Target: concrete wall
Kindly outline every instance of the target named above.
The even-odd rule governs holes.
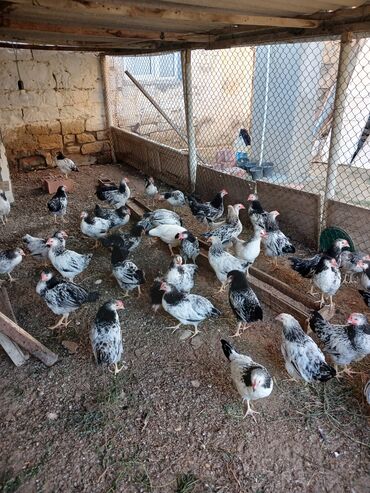
[[[62,149],[79,164],[87,164],[97,162],[108,162],[110,158],[110,145],[107,137],[102,81],[99,59],[96,54],[46,51],[18,50],[17,54],[20,76],[24,83],[24,91],[19,91],[17,83],[19,78],[16,65],[14,50],[0,49],[0,126],[10,166],[18,165],[25,169],[52,166],[54,152]]]
[[[0,191],[4,191],[7,197],[10,202],[13,202],[14,199],[10,180],[9,169],[7,157],[5,150],[5,146],[1,140],[1,133],[0,135]]]

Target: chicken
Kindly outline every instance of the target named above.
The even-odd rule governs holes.
[[[320,306],[323,306],[325,302],[325,295],[329,296],[330,303],[330,307],[334,306],[333,305],[333,297],[336,293],[340,287],[341,281],[341,276],[339,268],[337,263],[335,259],[324,255],[321,259],[315,270],[313,277],[313,283],[321,290],[321,295]]]
[[[109,185],[99,184],[96,188],[96,194],[99,200],[106,201],[110,205],[117,209],[121,207],[126,205],[126,203],[130,197],[131,192],[127,184],[129,181],[125,176],[120,182],[119,186],[113,185]]]
[[[235,257],[227,252],[223,250],[222,244],[219,238],[211,236],[208,241],[211,245],[208,252],[208,260],[216,275],[221,284],[220,292],[225,290],[226,285],[227,275],[230,271],[238,270],[239,271],[245,272],[249,266],[249,262],[240,259]]]
[[[158,310],[162,305],[162,300],[164,292],[160,289],[162,284],[164,281],[163,277],[156,277],[154,280],[152,285],[150,289],[151,305],[154,312],[156,314]]]
[[[186,263],[190,258],[194,264],[196,259],[200,253],[200,248],[198,239],[189,231],[183,231],[185,232],[179,233],[174,237],[178,240],[180,240],[180,254],[183,258]]]
[[[248,212],[249,217],[254,229],[258,228],[262,228],[267,232],[273,231],[279,229],[275,218],[279,215],[279,212],[277,211],[268,212],[263,209],[256,194],[250,194],[247,199],[249,203]]]
[[[198,200],[194,195],[188,195],[187,199],[191,211],[198,221],[207,224],[216,222],[217,220],[221,218],[224,212],[224,197],[229,193],[224,189],[219,192],[215,196],[212,201],[203,203]]]
[[[114,374],[119,373],[125,366],[118,367],[118,363],[121,361],[123,353],[123,346],[121,330],[121,326],[118,315],[117,310],[122,310],[124,307],[122,300],[110,300],[105,303],[98,311],[90,332],[90,338],[95,359],[98,365],[107,366],[109,371],[113,371],[109,368],[113,367]]]
[[[361,295],[362,296],[364,301],[366,305],[370,308],[370,291],[358,290]]]
[[[47,245],[47,239],[40,238],[36,237],[26,234],[22,239],[26,247],[33,257],[39,259],[44,260],[48,259],[49,249]],[[68,236],[66,232],[62,231],[58,231],[54,233],[53,238],[55,238],[62,242],[62,245],[65,246],[65,240]]]
[[[175,255],[171,261],[169,269],[164,277],[165,282],[174,286],[180,291],[186,293],[190,292],[194,285],[194,278],[196,271],[197,273],[198,268],[195,264],[191,264],[183,265],[183,258],[179,255]]]
[[[144,233],[144,228],[139,222],[132,226],[131,231],[124,233],[116,233],[105,237],[100,240],[104,247],[111,248],[115,245],[122,249],[128,249],[130,252],[137,248],[140,244]]]
[[[265,230],[257,226],[253,235],[251,239],[244,241],[237,238],[232,238],[232,242],[234,247],[235,253],[238,258],[246,261],[250,264],[247,269],[247,276],[248,274],[250,265],[254,265],[253,264],[260,253],[261,247],[261,239],[266,237],[267,234]]]
[[[368,404],[370,404],[370,381],[369,379],[364,388],[364,395]]]
[[[358,313],[352,313],[348,318],[347,325],[343,326],[334,325],[325,320],[318,311],[314,311],[309,320],[309,325],[312,330],[324,344],[324,351],[330,355],[338,371],[338,365],[346,367],[351,363],[362,359],[370,353],[370,325],[365,315]],[[350,373],[345,367],[345,372]]]
[[[343,283],[354,283],[353,278],[355,274],[362,274],[363,270],[360,263],[360,265],[357,264],[361,261],[370,261],[370,256],[364,253],[360,252],[353,252],[346,250],[341,253],[340,258],[340,268],[344,271],[344,276]]]
[[[326,363],[324,355],[315,342],[305,333],[296,319],[287,313],[282,313],[275,318],[283,324],[281,351],[285,361],[285,366],[288,373],[294,380],[299,379],[309,383],[314,383],[318,381],[327,381],[336,376],[336,370]]]
[[[77,166],[74,162],[74,161],[68,158],[66,158],[62,152],[58,152],[55,159],[55,163],[57,167],[58,167],[62,174],[64,174],[66,178],[68,178],[68,174],[72,172],[72,171],[76,172],[80,172]]]
[[[267,232],[262,238],[262,242],[264,245],[266,256],[274,258],[275,265],[277,265],[277,258],[285,254],[291,253],[295,253],[295,248],[290,241],[280,229],[275,229],[277,230]]]
[[[263,319],[263,312],[259,301],[254,291],[250,287],[243,271],[233,270],[227,274],[227,282],[230,286],[229,291],[229,303],[238,321],[237,332],[231,337],[238,337],[241,335],[240,331],[247,329],[249,324]]]
[[[117,227],[120,227],[125,225],[129,222],[131,214],[131,210],[127,207],[123,206],[117,209],[102,208],[97,203],[94,210],[94,214],[96,217],[104,219],[110,221],[110,229]]]
[[[10,213],[10,204],[4,192],[0,192],[0,216],[3,226],[7,221],[7,217]]]
[[[250,401],[252,401],[267,397],[270,395],[273,389],[273,381],[271,376],[265,367],[253,361],[249,356],[238,353],[232,345],[225,340],[221,339],[222,348],[225,356],[230,361],[231,375],[232,379],[237,390],[242,398],[243,402],[247,401],[247,410],[244,417],[259,413],[251,408]]]
[[[185,205],[185,197],[182,191],[178,190],[176,190],[171,192],[166,192],[160,196],[161,201],[162,200],[166,200],[171,206],[176,207],[181,207]]]
[[[76,310],[85,303],[91,303],[96,301],[100,296],[98,292],[89,292],[84,288],[73,283],[63,280],[58,280],[50,271],[43,271],[41,274],[41,278],[36,287],[36,291],[45,301],[49,309],[56,315],[62,315],[62,318],[58,321],[56,325],[48,328],[52,330],[60,326],[69,326],[68,318],[70,313]]]
[[[92,254],[80,254],[74,251],[66,249],[58,239],[54,238],[49,238],[46,243],[49,248],[49,259],[56,270],[64,277],[73,282],[74,277],[83,272],[88,266],[92,258]]]
[[[19,248],[3,250],[0,251],[0,274],[7,274],[11,283],[16,280],[16,279],[11,276],[11,273],[15,268],[18,265],[22,262],[23,257],[25,254],[23,250]]]
[[[81,212],[81,219],[80,228],[82,233],[87,236],[95,239],[95,243],[94,248],[97,248],[99,244],[97,240],[106,236],[110,228],[111,224],[110,220],[90,216],[87,212]]]
[[[173,211],[166,209],[156,209],[155,211],[151,212],[144,213],[143,218],[137,223],[144,227],[145,231],[147,231],[156,227],[164,224],[173,225],[177,225],[182,226],[183,224],[181,219],[179,215]]]
[[[235,204],[234,206],[228,205],[228,217],[226,223],[219,227],[211,231],[201,234],[204,238],[208,239],[211,237],[218,237],[221,241],[224,246],[226,246],[231,242],[233,237],[238,237],[242,231],[242,226],[241,222],[239,218],[239,211],[245,208],[243,204]]]
[[[341,254],[344,248],[349,247],[348,241],[343,239],[336,239],[333,243],[329,249],[325,252],[321,252],[312,257],[313,258],[303,259],[295,257],[288,257],[291,262],[292,269],[299,273],[302,277],[307,278],[312,278],[316,268],[320,261],[323,255],[333,258],[339,263]]]
[[[141,294],[140,286],[145,283],[145,279],[144,272],[138,268],[134,262],[127,260],[127,257],[129,253],[129,249],[122,249],[116,246],[114,246],[112,251],[111,260],[113,276],[115,277],[121,289],[125,291],[124,297],[129,296],[129,291],[138,288],[138,298]]]
[[[179,245],[180,241],[176,236],[179,233],[185,232],[186,230],[183,226],[163,224],[152,229],[148,231],[148,235],[152,237],[157,237],[161,239],[165,243],[168,245],[171,255],[173,255],[173,250],[172,248]]]
[[[357,263],[357,267],[361,268],[362,272],[360,280],[361,284],[365,291],[366,290],[370,290],[370,262],[365,262],[361,260]]]
[[[62,218],[62,222],[64,222],[64,217],[67,211],[68,199],[65,186],[59,186],[54,196],[48,201],[47,206],[50,213],[54,215],[54,222],[56,222],[57,215]]]
[[[218,317],[221,313],[218,309],[214,307],[210,301],[202,296],[193,294],[188,294],[178,291],[176,287],[163,282],[160,289],[165,292],[162,299],[162,306],[166,312],[179,321],[179,324],[173,327],[168,328],[176,330],[183,324],[186,325],[192,325],[195,329],[192,337],[196,336],[199,332],[198,325],[209,317]]]
[[[158,193],[158,189],[155,185],[153,176],[148,178],[145,178],[145,193],[147,197],[152,199],[152,205],[154,205],[154,201],[156,196]]]

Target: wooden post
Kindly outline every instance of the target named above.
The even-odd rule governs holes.
[[[109,77],[107,64],[107,60],[106,56],[102,54],[100,57],[100,61],[102,74],[103,86],[104,97],[106,118],[108,127],[111,150],[112,159],[113,163],[117,163],[113,142],[111,128],[113,125],[113,119],[112,115],[110,102],[109,97],[110,92],[109,91]]]
[[[185,50],[181,52],[182,60],[182,74],[183,80],[184,102],[186,119],[189,156],[189,169],[190,185],[191,193],[195,191],[196,182],[197,164],[196,139],[193,117],[192,79],[191,72],[191,50]]]

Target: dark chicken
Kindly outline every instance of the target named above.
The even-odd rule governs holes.
[[[112,253],[111,260],[113,274],[119,285],[125,292],[124,297],[129,296],[129,291],[138,288],[138,298],[141,294],[140,286],[145,283],[145,279],[144,272],[138,268],[134,262],[127,260],[129,249],[124,250],[114,245]]]
[[[48,201],[47,206],[49,211],[54,217],[54,221],[55,223],[58,215],[62,218],[62,222],[64,222],[64,216],[67,211],[68,199],[65,186],[59,186],[54,196]]]
[[[120,182],[119,186],[114,185],[110,185],[100,184],[96,187],[96,194],[99,200],[106,201],[110,205],[117,209],[121,207],[126,205],[126,203],[130,197],[131,192],[127,184],[130,181],[124,177]]]
[[[224,196],[229,193],[224,189],[219,192],[215,196],[212,201],[203,203],[197,200],[196,195],[188,195],[187,199],[191,211],[198,221],[208,224],[216,222],[217,220],[221,218],[224,212]]]

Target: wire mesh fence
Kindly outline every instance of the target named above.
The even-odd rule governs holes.
[[[256,184],[258,193],[263,195],[271,206],[279,210],[284,209],[290,218],[295,214],[302,228],[311,224],[342,228],[351,236],[356,247],[366,249],[370,242],[370,229],[368,223],[370,204],[370,125],[370,37],[356,36],[341,42],[340,38],[324,38],[307,42],[253,46],[210,51],[200,50],[192,52],[192,72],[193,106],[198,164],[205,163],[207,167],[198,172],[196,190],[210,195],[215,172],[225,173],[249,182],[246,191]],[[181,53],[174,53],[129,57],[109,57],[110,89],[109,98],[114,125],[156,142],[186,152],[187,145]],[[176,175],[178,163],[174,159],[172,172]]]

